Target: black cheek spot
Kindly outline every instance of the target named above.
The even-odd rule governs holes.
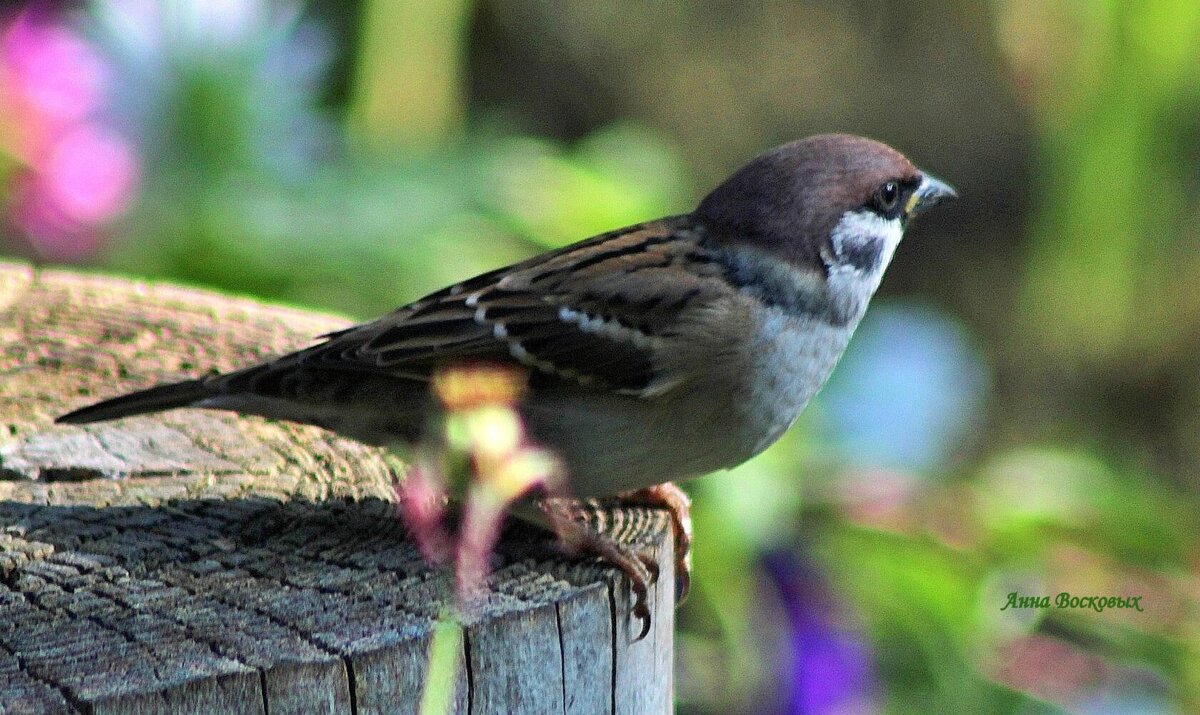
[[[878,268],[883,248],[883,240],[869,240],[861,244],[847,245],[842,246],[842,257],[845,262],[857,269],[864,272],[872,272]]]

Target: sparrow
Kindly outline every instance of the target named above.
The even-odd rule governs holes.
[[[785,432],[829,377],[874,295],[910,221],[925,209],[957,196],[954,190],[885,144],[854,135],[817,135],[775,147],[752,160],[707,195],[693,211],[615,230],[449,286],[372,321],[329,334],[314,346],[233,372],[164,385],[107,400],[62,416],[57,422],[80,424],[181,407],[219,409],[316,425],[367,443],[385,446],[417,442],[440,408],[428,385],[442,367],[474,363],[507,363],[527,370],[529,385],[519,409],[531,438],[556,453],[565,465],[572,495],[584,498],[629,494],[660,502],[687,498],[662,484],[733,467],[763,451]]]

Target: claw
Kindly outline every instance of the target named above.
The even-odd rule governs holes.
[[[649,608],[647,604],[646,594],[643,589],[637,596],[637,601],[632,611],[632,616],[641,620],[642,626],[640,633],[633,641],[635,643],[641,641],[648,635],[651,625],[651,616]]]
[[[691,556],[692,526],[690,512],[690,499],[685,492],[673,483],[668,482],[663,484],[623,493],[618,496],[620,503],[665,508],[671,514],[675,544],[675,593],[677,603],[682,603],[686,598],[690,589],[692,563]]]
[[[648,585],[652,585],[657,583],[660,575],[660,569],[656,559],[652,555],[642,552],[635,552],[635,555],[648,573],[649,578]]]
[[[633,642],[638,642],[645,638],[651,628],[651,616],[648,601],[648,586],[657,583],[660,573],[659,565],[653,557],[647,554],[639,552],[635,554],[649,577],[648,581],[643,581],[630,577],[631,586],[635,596],[635,604],[631,613],[633,617],[638,618],[642,621],[642,627],[640,632]]]
[[[685,601],[690,590],[690,569],[677,568],[675,578],[675,595],[677,604]]]
[[[649,632],[651,625],[651,612],[649,604],[649,587],[658,581],[660,570],[655,557],[594,530],[580,520],[586,510],[581,510],[577,502],[573,504],[559,499],[547,499],[539,502],[553,530],[567,548],[575,552],[589,552],[621,570],[629,580],[634,602],[631,615],[641,621],[642,627],[634,642],[642,640]]]

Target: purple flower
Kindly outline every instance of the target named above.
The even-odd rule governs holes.
[[[779,675],[782,693],[780,712],[796,715],[848,714],[877,712],[876,680],[870,648],[863,637],[841,623],[836,606],[820,573],[811,565],[789,552],[776,552],[764,556],[762,562],[770,582],[778,590],[787,622],[788,634],[780,662]]]

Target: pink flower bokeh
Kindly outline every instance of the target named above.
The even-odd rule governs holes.
[[[63,261],[82,260],[96,253],[103,245],[102,227],[127,209],[138,184],[139,162],[130,143],[97,117],[104,105],[107,69],[100,55],[80,37],[47,13],[34,7],[19,14],[0,31],[0,153],[9,156],[11,169],[0,177],[0,190],[5,194],[9,224],[40,258]]]

